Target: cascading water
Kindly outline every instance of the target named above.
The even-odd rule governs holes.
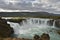
[[[55,28],[55,21],[57,20],[54,20],[53,24],[53,28]]]
[[[55,22],[54,20],[53,25],[54,26],[49,26],[48,23],[49,20],[53,20],[52,19],[48,19],[36,18],[26,18],[28,19],[24,20],[19,24],[20,23],[15,23],[7,21],[8,25],[9,23],[12,28],[13,26],[14,32],[15,35],[16,33],[17,37],[28,38],[33,38],[34,34],[42,35],[40,34],[44,33],[48,33],[50,35],[51,39],[52,40],[60,40],[60,38],[58,37],[60,37],[57,33],[53,32],[50,32],[52,27],[53,28],[54,28]]]

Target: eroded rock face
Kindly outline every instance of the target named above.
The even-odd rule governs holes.
[[[6,20],[0,19],[0,37],[10,37],[12,33],[13,35],[14,31],[13,28],[10,27],[10,25],[8,25]]]
[[[60,19],[59,19],[55,21],[55,26],[59,28],[60,28]]]

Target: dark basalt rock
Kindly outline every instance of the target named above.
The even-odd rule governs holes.
[[[8,25],[6,20],[0,19],[0,37],[10,37],[12,33],[13,35],[14,31],[13,28],[10,27],[10,25]]]

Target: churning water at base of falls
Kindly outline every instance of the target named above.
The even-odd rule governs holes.
[[[17,37],[26,38],[33,38],[33,37],[35,34],[42,35],[42,33],[48,33],[50,35],[50,39],[53,40],[60,40],[60,35],[55,32],[56,31],[51,29],[56,27],[54,27],[55,22],[54,21],[52,26],[47,25],[48,23],[46,22],[53,19],[48,19],[36,18],[26,18],[28,19],[24,20],[19,24],[20,23],[15,23],[7,21],[8,25],[9,23],[10,25],[14,30],[14,34],[18,35],[17,36]]]

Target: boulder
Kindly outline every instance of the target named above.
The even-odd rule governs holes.
[[[49,34],[43,33],[40,38],[40,40],[50,40],[50,38]]]
[[[6,20],[0,19],[0,37],[10,37],[12,33],[13,35],[14,31],[13,28],[10,27],[10,25],[8,25]]]
[[[34,40],[39,40],[40,36],[36,34],[34,36]]]

